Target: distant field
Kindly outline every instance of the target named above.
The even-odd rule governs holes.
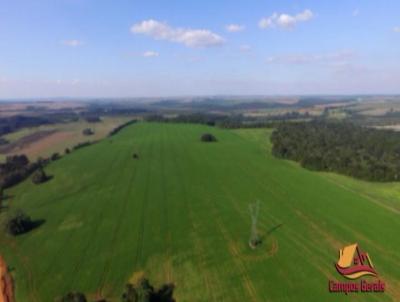
[[[55,178],[37,187],[28,181],[8,191],[11,209],[22,208],[35,219],[46,219],[45,223],[38,229],[14,239],[0,234],[0,252],[13,270],[18,302],[51,302],[58,296],[71,290],[84,291],[91,299],[102,296],[118,302],[124,285],[135,273],[144,272],[155,285],[173,281],[176,286],[175,294],[177,302],[188,301],[242,302],[247,301],[400,301],[400,238],[398,234],[400,227],[400,184],[382,185],[350,180],[345,177],[324,173],[314,173],[301,168],[294,163],[277,159],[270,155],[269,130],[224,130],[200,125],[140,123],[124,129],[120,133],[97,144],[77,151],[51,164],[45,170]],[[341,280],[334,267],[340,247],[357,241],[370,255],[380,276],[387,284],[386,294],[353,294],[348,296],[328,293],[328,279]],[[264,239],[263,245],[253,252],[248,245],[250,226],[248,204],[260,199],[261,205],[259,226]],[[199,138],[203,132],[211,132],[218,138],[218,143],[200,143]],[[132,159],[132,152],[139,153],[139,160]],[[1,221],[7,213],[0,213]]]
[[[49,131],[55,131],[52,134],[41,138],[28,144],[15,149],[7,154],[26,154],[30,159],[35,160],[40,156],[47,157],[55,152],[64,153],[65,148],[69,148],[81,142],[98,140],[103,138],[115,127],[132,119],[132,117],[127,117],[103,117],[102,122],[96,123],[89,123],[83,120],[77,122],[42,126],[22,129],[4,136],[8,140],[13,143],[40,132]],[[90,128],[94,130],[94,135],[88,136],[84,136],[81,131],[86,128]],[[0,160],[7,156],[4,154],[0,154]]]

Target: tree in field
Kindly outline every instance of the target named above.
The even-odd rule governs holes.
[[[39,167],[37,171],[36,171],[32,177],[32,182],[35,184],[40,184],[46,182],[49,178],[44,171],[45,170],[41,167]]]
[[[142,278],[135,284],[127,284],[121,300],[123,302],[175,302],[173,297],[174,285],[172,284],[166,284],[161,287],[156,291],[154,288],[146,278]]]
[[[215,136],[209,133],[204,133],[203,135],[202,133],[201,140],[203,142],[216,142],[217,140]]]
[[[87,300],[84,294],[77,292],[71,292],[65,295],[65,296],[61,298],[60,302],[87,302]]]
[[[51,160],[54,161],[55,161],[61,158],[60,154],[56,152],[51,155]]]
[[[6,223],[5,228],[6,226],[6,230],[10,235],[15,236],[25,233],[31,230],[34,226],[34,224],[29,216],[24,213],[20,211],[18,211],[18,212],[10,217]]]
[[[94,133],[94,131],[90,128],[85,128],[82,132],[83,135],[88,136],[93,135]]]

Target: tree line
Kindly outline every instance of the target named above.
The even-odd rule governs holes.
[[[187,123],[202,124],[210,126],[215,126],[221,128],[231,129],[248,128],[272,128],[274,127],[283,121],[290,121],[310,118],[308,113],[303,114],[298,112],[289,112],[280,115],[258,118],[260,117],[253,117],[240,114],[231,114],[233,115],[225,114],[203,113],[194,113],[180,114],[171,118],[160,114],[153,114],[145,116],[145,120],[149,122],[180,123]]]
[[[311,170],[336,172],[365,180],[376,181],[397,181],[400,177],[400,133],[390,131],[367,128],[344,122],[313,121],[311,122],[281,123],[272,134],[271,139],[273,144],[272,153],[278,157],[297,161],[304,167]]]

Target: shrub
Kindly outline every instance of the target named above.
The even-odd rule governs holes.
[[[66,148],[65,150],[65,154],[69,154],[71,152],[69,148]]]
[[[60,302],[87,302],[87,300],[84,294],[77,292],[71,292],[65,295],[65,296],[61,298]]]
[[[216,142],[217,140],[215,136],[209,133],[206,133],[201,136],[201,141],[204,142]]]
[[[32,178],[32,182],[35,184],[40,184],[46,182],[49,178],[44,171],[42,167],[41,167],[33,174]]]
[[[61,158],[60,154],[56,152],[57,153],[53,153],[51,157],[51,160],[54,161],[55,161]]]
[[[94,131],[90,128],[85,128],[82,132],[83,135],[88,136],[93,135],[94,133]]]
[[[174,288],[175,288],[173,284],[166,284],[161,287],[157,290],[152,286],[146,278],[142,278],[135,284],[127,284],[124,292],[122,296],[122,302],[175,302],[173,295]]]
[[[15,236],[25,233],[34,228],[34,224],[29,216],[24,213],[20,211],[8,219],[6,223],[6,230],[10,235]]]

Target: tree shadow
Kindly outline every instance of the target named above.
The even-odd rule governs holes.
[[[175,287],[175,285],[171,283],[169,284],[165,284],[154,293],[151,297],[151,302],[175,302],[175,299],[173,298],[173,294]]]
[[[33,220],[30,225],[30,230],[29,228],[28,232],[40,227],[42,225],[47,221],[44,219],[36,219],[38,220]]]
[[[38,220],[33,220],[27,225],[25,230],[22,232],[18,234],[15,235],[18,236],[26,234],[38,228],[46,222],[46,220],[44,219],[36,219]]]
[[[49,181],[53,179],[54,177],[54,175],[46,175],[46,179],[42,182],[44,183]]]
[[[283,226],[283,223],[281,223],[269,229],[266,234],[269,235],[277,230]]]

